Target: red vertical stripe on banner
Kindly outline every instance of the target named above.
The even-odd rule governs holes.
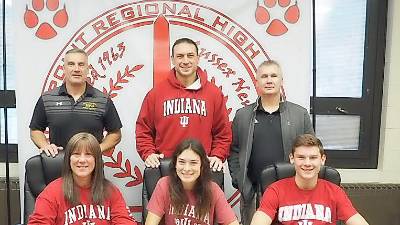
[[[169,30],[169,24],[165,17],[161,15],[156,20],[154,24],[154,37],[153,60],[154,58],[153,67],[153,85],[155,86],[159,83],[166,78],[171,68],[170,63],[169,47],[170,43]]]

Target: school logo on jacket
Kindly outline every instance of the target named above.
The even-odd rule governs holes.
[[[81,223],[84,225],[95,225],[95,223],[90,221],[89,219],[88,221]]]
[[[298,224],[301,225],[313,225],[313,222],[311,222],[307,220],[301,220],[303,221],[299,221]]]
[[[90,102],[84,102],[83,105],[83,109],[91,110],[95,110],[97,107],[96,103]]]
[[[187,127],[187,126],[189,123],[189,117],[187,116],[181,116],[180,119],[180,123],[182,126],[183,127]]]

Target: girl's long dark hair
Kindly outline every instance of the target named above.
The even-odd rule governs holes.
[[[169,170],[170,183],[169,188],[171,201],[171,205],[173,206],[175,214],[183,214],[188,203],[188,198],[186,194],[181,181],[177,174],[176,169],[177,159],[180,154],[186,150],[191,150],[197,154],[200,158],[201,163],[200,174],[192,191],[196,197],[195,214],[198,219],[203,220],[208,214],[210,212],[212,199],[211,183],[211,173],[208,159],[203,146],[200,142],[194,139],[186,139],[177,146],[172,159]]]
[[[63,191],[65,199],[72,205],[78,205],[80,202],[80,198],[78,188],[75,184],[72,171],[70,165],[70,158],[75,149],[85,149],[90,151],[95,159],[95,167],[93,173],[92,171],[91,188],[92,202],[95,204],[99,204],[103,202],[108,196],[110,191],[110,182],[105,179],[104,172],[104,168],[101,151],[99,143],[95,137],[91,134],[87,133],[78,133],[73,136],[68,142],[65,150],[64,161],[62,172],[63,186]]]

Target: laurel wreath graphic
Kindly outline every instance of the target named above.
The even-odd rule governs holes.
[[[104,152],[103,151],[103,155],[110,158],[112,161],[105,162],[104,165],[111,168],[119,169],[120,171],[113,174],[113,177],[120,178],[132,178],[124,185],[127,187],[131,187],[139,185],[143,182],[143,177],[141,172],[138,166],[136,164],[133,168],[133,175],[132,172],[132,168],[130,160],[126,158],[124,165],[122,164],[123,160],[123,151],[118,151],[115,158],[114,156],[115,148],[108,151]],[[126,78],[135,78],[134,72],[141,70],[143,67],[143,65],[137,65],[131,68],[127,65],[122,74],[121,70],[117,72],[115,83],[112,77],[109,80],[109,91],[103,86],[103,93],[113,98],[119,96],[116,92],[123,89],[122,84],[126,84],[130,81]]]
[[[221,91],[222,93],[222,85],[219,85],[219,86],[216,84],[215,77],[213,76],[210,81],[212,83],[216,85]],[[224,95],[224,104],[227,105],[228,97],[228,95]],[[232,108],[230,107],[231,108],[227,108],[227,113],[229,116],[232,111]],[[205,72],[207,71],[205,70],[204,70]]]
[[[121,84],[130,82],[125,78],[133,78],[136,76],[132,73],[139,70],[143,68],[143,65],[137,65],[130,69],[129,70],[129,65],[127,65],[122,75],[121,71],[118,71],[117,74],[117,78],[115,82],[115,84],[113,78],[110,78],[109,81],[109,90],[107,90],[104,86],[103,89],[103,93],[107,95],[111,98],[118,96],[118,93],[114,93],[117,91],[123,89],[123,88],[121,85]]]
[[[118,173],[113,174],[113,177],[120,178],[132,178],[130,181],[125,184],[126,187],[130,187],[140,185],[143,181],[143,177],[141,172],[138,166],[135,165],[133,169],[134,174],[132,174],[132,169],[131,164],[129,159],[125,160],[124,166],[122,165],[123,159],[123,152],[119,150],[115,158],[113,154],[115,150],[115,148],[112,149],[102,153],[104,154],[103,155],[110,158],[112,160],[107,162],[103,164],[107,167],[120,169],[121,172],[116,172]]]

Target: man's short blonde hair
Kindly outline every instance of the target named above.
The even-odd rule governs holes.
[[[283,77],[283,75],[282,70],[280,65],[277,61],[273,60],[269,59],[271,60],[267,60],[263,62],[258,66],[257,70],[258,72],[260,68],[264,66],[270,66],[274,65],[277,66],[279,74],[280,75]]]
[[[74,48],[69,50],[64,54],[66,55],[75,53],[79,53],[85,55],[87,58],[88,56],[88,54],[82,49],[78,48]]]

